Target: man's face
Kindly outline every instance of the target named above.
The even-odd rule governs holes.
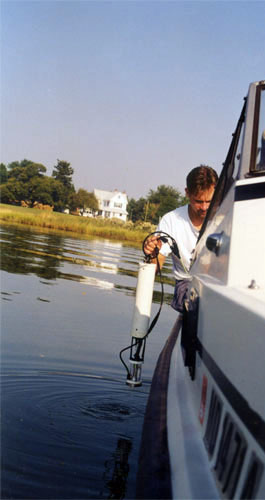
[[[215,186],[213,186],[209,188],[210,189],[198,191],[195,195],[194,193],[190,193],[186,187],[186,195],[189,199],[189,203],[190,207],[191,215],[195,216],[194,217],[202,222],[205,218],[208,209],[215,190]]]

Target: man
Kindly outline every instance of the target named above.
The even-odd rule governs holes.
[[[175,239],[180,253],[180,258],[170,252],[172,251],[167,243],[162,244],[158,236],[149,237],[145,245],[145,252],[153,256],[152,261],[156,262],[155,249],[157,246],[159,250],[158,258],[160,269],[163,265],[166,257],[171,253],[172,257],[173,268],[173,272],[176,282],[172,307],[179,312],[183,312],[183,301],[191,278],[189,271],[192,256],[198,237],[201,228],[214,193],[218,178],[217,173],[210,167],[202,165],[193,169],[187,176],[185,193],[189,201],[187,205],[178,208],[168,213],[162,217],[157,229],[165,232]]]

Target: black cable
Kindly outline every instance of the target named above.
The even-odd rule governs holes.
[[[120,359],[125,368],[127,372],[127,378],[131,377],[130,376],[130,372],[128,367],[124,361],[122,357],[122,353],[138,344],[137,343],[136,341],[135,344],[130,345],[121,350],[119,354]]]
[[[157,322],[160,315],[164,299],[164,285],[162,279],[161,268],[159,263],[158,254],[156,256],[157,263],[157,267],[160,281],[161,287],[161,293],[160,306],[158,311],[156,315],[152,321],[144,338],[146,338],[153,329]]]

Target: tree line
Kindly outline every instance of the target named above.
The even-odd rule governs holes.
[[[19,204],[23,201],[29,206],[33,206],[35,202],[54,207],[54,211],[62,211],[66,208],[73,212],[78,208],[81,209],[89,208],[94,211],[98,211],[98,202],[93,192],[89,192],[81,188],[76,191],[72,178],[74,171],[69,162],[58,159],[51,176],[46,175],[47,168],[44,165],[25,159],[20,162],[16,161],[6,165],[0,163],[0,198],[2,203],[13,204]],[[157,224],[160,218],[167,212],[185,204],[187,200],[179,191],[171,186],[161,185],[155,190],[151,189],[146,197],[142,197],[137,200],[130,198],[127,205],[128,217],[132,222],[143,221]]]
[[[23,201],[29,206],[33,206],[35,202],[53,206],[55,211],[61,211],[68,207],[73,212],[78,208],[90,208],[93,210],[98,210],[98,202],[93,192],[89,192],[82,188],[76,191],[72,178],[74,171],[69,162],[58,160],[52,171],[52,176],[45,175],[47,169],[44,165],[24,159],[20,162],[16,161],[9,164],[7,166],[1,163],[0,168],[0,194],[1,202],[9,204],[19,204]]]
[[[187,199],[178,190],[171,186],[163,185],[159,185],[156,190],[150,190],[146,198],[142,197],[137,200],[130,198],[127,208],[129,219],[135,222],[140,220],[150,222],[153,224],[157,224],[162,216],[166,213],[174,209],[187,203]]]

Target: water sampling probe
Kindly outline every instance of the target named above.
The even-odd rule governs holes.
[[[127,372],[127,378],[126,383],[131,386],[138,386],[142,385],[141,375],[142,367],[144,360],[146,341],[147,337],[153,329],[157,322],[162,308],[164,297],[164,288],[158,256],[160,249],[156,246],[152,254],[147,254],[145,250],[145,242],[153,235],[158,236],[157,240],[161,240],[162,243],[168,243],[172,252],[180,259],[180,255],[176,241],[168,234],[162,231],[157,231],[149,234],[144,240],[142,244],[142,249],[144,256],[144,261],[139,263],[138,276],[136,290],[136,295],[131,328],[131,344],[120,351],[120,358]],[[158,274],[161,286],[161,297],[159,309],[157,313],[149,326],[150,321],[154,284],[156,272]],[[130,350],[129,363],[130,369],[123,359],[122,355],[126,350]],[[155,263],[150,262],[155,258]]]

